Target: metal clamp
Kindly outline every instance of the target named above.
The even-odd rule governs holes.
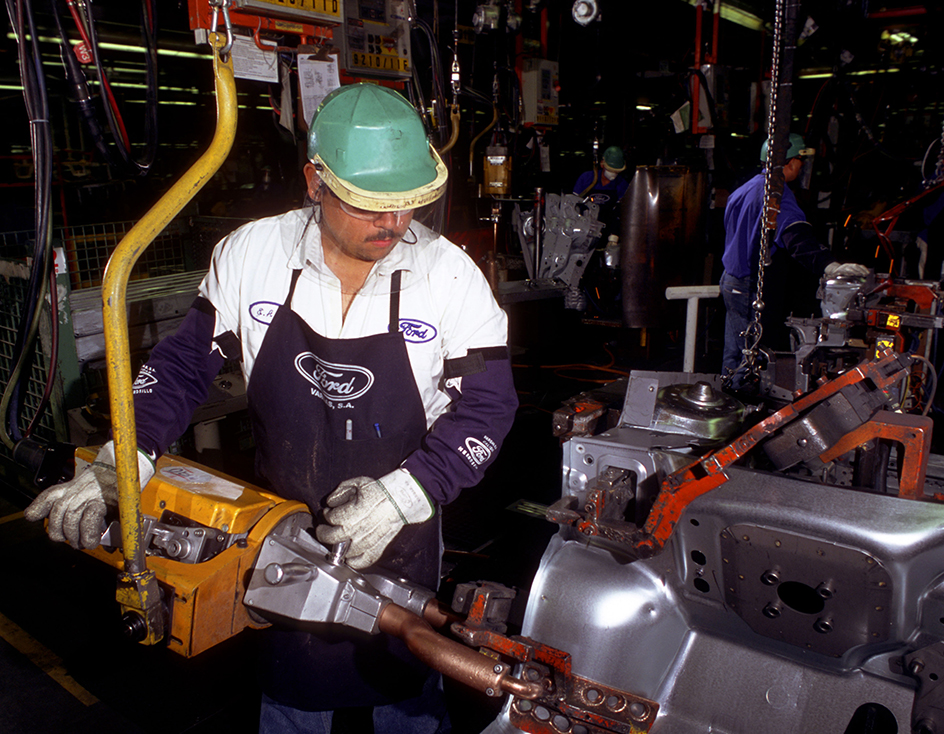
[[[229,13],[229,9],[232,4],[232,0],[209,0],[210,4],[213,8],[211,20],[211,29],[215,34],[218,24],[218,19],[220,11],[222,10],[226,35],[226,42],[219,50],[219,57],[221,61],[226,62],[229,54],[234,44],[234,38],[232,22]]]
[[[255,564],[243,602],[256,613],[276,615],[305,622],[333,623],[348,626],[372,634],[379,633],[378,619],[386,606],[392,603],[421,616],[427,604],[434,596],[433,592],[403,579],[393,579],[374,574],[362,574],[342,562],[345,548],[328,549],[313,538],[307,529],[293,528],[289,535],[282,536],[274,534],[267,538]]]

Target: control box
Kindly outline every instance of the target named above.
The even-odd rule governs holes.
[[[557,62],[541,59],[527,59],[524,63],[522,74],[522,93],[524,105],[524,122],[539,125],[557,125],[559,117],[558,103],[559,99],[559,75]]]
[[[371,76],[404,79],[411,77],[412,69],[409,4],[406,0],[347,0],[344,10],[343,33],[343,67],[347,74],[354,77]]]

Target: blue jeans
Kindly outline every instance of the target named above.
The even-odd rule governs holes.
[[[724,271],[720,280],[721,293],[726,308],[722,374],[727,374],[728,370],[736,371],[742,361],[746,341],[742,335],[753,318],[754,285],[751,278],[735,278]],[[740,381],[736,376],[731,386],[738,388]]]
[[[446,708],[441,675],[434,670],[427,679],[422,692],[419,696],[392,704],[373,707],[373,721],[375,734],[448,734],[452,728]],[[263,694],[260,717],[259,734],[331,734],[333,711],[303,711],[280,704]]]

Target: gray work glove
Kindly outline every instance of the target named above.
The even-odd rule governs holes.
[[[47,531],[50,538],[58,542],[66,541],[74,547],[91,549],[98,546],[105,527],[105,514],[108,506],[117,507],[117,480],[114,442],[110,441],[100,449],[93,462],[82,469],[76,477],[71,480],[46,489],[26,508],[24,515],[28,521],[40,521],[48,516],[49,520]],[[140,485],[145,486],[155,472],[154,462],[139,449],[137,453]]]
[[[830,278],[839,276],[850,277],[865,277],[869,274],[870,270],[867,266],[857,263],[840,263],[838,261],[828,264],[824,271],[825,277]]]
[[[433,516],[435,507],[417,480],[405,469],[400,468],[378,479],[359,477],[344,481],[326,499],[329,508],[324,514],[329,525],[321,525],[315,530],[318,540],[328,546],[347,540],[352,541],[346,556],[347,564],[356,569],[362,569],[376,562],[393,539],[404,525],[423,522]]]

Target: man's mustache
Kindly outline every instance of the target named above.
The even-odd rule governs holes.
[[[393,240],[399,240],[404,235],[395,230],[386,228],[378,230],[378,232],[368,237],[365,241],[384,240],[388,239]]]

